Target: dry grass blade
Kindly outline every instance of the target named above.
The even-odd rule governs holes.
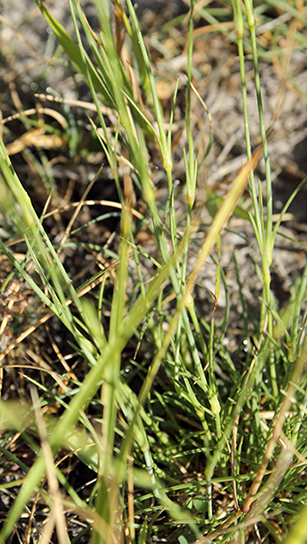
[[[51,310],[41,318],[22,333],[19,336],[19,337],[12,341],[8,347],[0,354],[0,363],[12,350],[26,338],[31,334],[40,326],[48,321],[54,314]],[[103,270],[100,276],[88,285],[78,292],[78,298],[80,298],[89,292],[102,282],[105,278],[105,275],[111,274],[113,270],[117,267],[118,263],[114,263],[107,268],[108,269]],[[66,301],[67,306],[71,305],[73,301],[71,298]]]
[[[283,403],[274,424],[272,435],[253,483],[241,509],[228,518],[219,528],[197,541],[197,544],[205,544],[219,536],[224,535],[233,531],[235,527],[233,525],[243,514],[247,514],[246,518],[243,523],[236,525],[236,529],[249,527],[258,521],[290,465],[293,454],[292,448],[284,447],[278,460],[271,477],[264,486],[263,493],[256,502],[255,507],[251,509],[252,504],[258,492],[266,472],[267,467],[279,438],[282,433],[282,429],[293,400],[296,390],[303,368],[307,361],[307,342],[305,337],[301,355],[297,358]],[[235,541],[230,541],[234,544]]]
[[[96,174],[89,184],[84,192],[80,201],[77,205],[72,217],[69,222],[65,230],[65,232],[61,240],[60,245],[64,245],[67,239],[68,238],[73,225],[81,209],[84,204],[86,197],[97,180],[103,168],[103,165],[101,165]],[[59,248],[58,253],[60,253],[61,249],[62,248]]]
[[[58,213],[68,210],[75,207],[79,207],[80,204],[88,206],[93,206],[97,205],[115,208],[121,210],[123,205],[117,202],[105,200],[86,200],[82,202],[80,201],[68,204],[51,211],[44,214],[44,219]],[[144,215],[132,208],[131,212],[136,218],[140,220],[144,220]]]
[[[188,298],[194,287],[198,275],[203,265],[210,253],[222,231],[225,225],[231,216],[235,208],[247,185],[250,172],[255,169],[263,152],[263,146],[261,145],[254,153],[250,161],[247,161],[235,178],[233,185],[224,200],[213,221],[199,253],[198,259],[189,277],[183,300],[183,305],[187,305]]]
[[[255,496],[257,493],[262,481],[266,468],[275,448],[277,441],[281,434],[283,426],[287,416],[287,412],[290,410],[299,380],[301,376],[303,368],[307,361],[307,343],[306,338],[301,353],[295,363],[291,378],[282,406],[274,424],[272,436],[269,442],[264,456],[261,465],[258,470],[257,475],[245,500],[242,509],[244,513],[249,512],[250,508]],[[285,462],[285,471],[287,467]]]
[[[66,524],[61,494],[59,488],[59,483],[55,473],[55,467],[53,459],[53,455],[48,440],[48,432],[44,420],[42,416],[38,394],[36,388],[31,388],[31,393],[37,426],[41,442],[41,449],[45,458],[47,478],[49,487],[49,491],[52,502],[52,508],[59,544],[67,544],[67,537]]]
[[[53,149],[61,147],[67,145],[67,141],[63,138],[55,134],[45,134],[45,129],[43,127],[32,129],[27,132],[10,144],[6,145],[6,150],[9,156],[19,153],[25,149],[32,146],[36,147],[40,147],[46,149]]]

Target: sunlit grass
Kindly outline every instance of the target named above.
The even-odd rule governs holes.
[[[1,453],[24,472],[16,484],[20,489],[0,532],[0,542],[8,542],[24,511],[37,493],[50,509],[42,534],[51,539],[55,528],[59,543],[67,542],[68,534],[64,512],[73,513],[85,522],[93,543],[130,542],[150,542],[153,535],[183,544],[198,540],[203,543],[220,536],[225,540],[244,542],[250,528],[267,512],[271,514],[263,522],[268,534],[279,538],[288,534],[288,514],[297,515],[299,503],[306,501],[303,481],[299,482],[306,456],[306,402],[304,366],[306,359],[305,317],[302,310],[306,294],[307,267],[299,286],[295,286],[287,308],[281,313],[271,289],[271,268],[275,242],[282,217],[300,186],[282,211],[280,221],[273,223],[273,199],[267,129],[264,125],[259,73],[255,12],[251,3],[233,1],[234,27],[239,53],[247,158],[222,202],[202,240],[192,270],[189,265],[191,243],[200,226],[193,214],[201,159],[194,144],[190,115],[192,93],[198,93],[192,83],[195,6],[192,0],[189,15],[186,123],[187,149],[183,150],[186,177],[185,230],[179,237],[176,214],[171,131],[178,87],[167,124],[156,90],[154,72],[131,0],[127,0],[125,11],[117,0],[113,26],[108,2],[95,2],[101,33],[93,33],[78,1],[69,0],[77,44],[40,1],[36,2],[76,71],[83,76],[91,92],[98,118],[89,120],[109,166],[118,194],[118,202],[103,203],[113,210],[93,222],[107,220],[115,207],[120,215],[120,236],[116,251],[106,250],[114,262],[76,287],[60,254],[75,242],[73,224],[87,198],[90,182],[64,235],[52,242],[44,223],[47,213],[39,217],[14,168],[1,139],[0,146],[0,200],[6,227],[23,246],[23,258],[14,253],[9,241],[0,241],[0,248],[13,267],[2,290],[4,300],[14,296],[6,290],[12,278],[22,278],[32,291],[35,303],[28,318],[28,327],[2,351],[1,360],[43,323],[55,316],[69,333],[71,349],[82,356],[85,372],[81,381],[67,361],[59,356],[65,372],[65,379],[50,366],[36,367],[53,378],[53,387],[33,375],[26,378],[32,393],[26,401],[1,400]],[[216,247],[220,260],[223,231],[235,211],[252,224],[262,264],[255,270],[262,283],[261,309],[256,326],[250,329],[238,267],[237,276],[244,323],[242,334],[248,346],[243,359],[227,349],[227,328],[230,307],[227,279],[219,260],[216,264],[216,289],[213,295],[217,304],[221,282],[226,294],[225,320],[217,321],[212,311],[207,320],[197,312],[195,288],[201,268]],[[245,81],[245,55],[251,53],[253,57],[261,144],[251,151]],[[95,484],[87,498],[82,498],[69,482],[69,477],[59,461],[64,450],[70,458],[78,457],[95,475]],[[168,196],[163,210],[152,185],[149,147],[153,142],[165,173]],[[30,470],[8,447],[14,432],[19,433],[35,454]],[[154,255],[137,246],[138,220],[154,244]],[[129,69],[122,58],[120,28],[125,31],[133,62]],[[263,155],[265,162],[265,198],[253,173]],[[302,534],[305,519],[299,517],[285,541],[292,544],[294,531]],[[253,206],[248,214],[239,207],[246,187]],[[217,24],[220,13],[206,9],[208,23]],[[299,11],[284,3],[293,17],[301,23]],[[136,192],[142,196],[142,214],[136,208]],[[278,535],[273,515],[282,522],[282,535]],[[149,262],[146,274],[140,263],[141,257]],[[94,222],[80,226],[84,233]],[[112,298],[104,293],[111,286]],[[47,407],[57,406],[56,415]],[[292,493],[293,478],[298,486]],[[90,249],[100,251],[99,243]]]

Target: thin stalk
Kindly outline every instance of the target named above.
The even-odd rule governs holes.
[[[189,158],[188,156],[189,171],[187,174],[187,199],[189,212],[192,208],[195,200],[196,168],[194,154],[195,153],[194,144],[191,128],[191,94],[192,72],[193,48],[193,36],[194,22],[193,18],[194,4],[194,0],[190,0],[189,27],[188,57],[188,63],[187,74],[188,82],[187,86],[186,121],[186,127],[188,144]]]
[[[156,121],[158,126],[159,134],[158,144],[160,149],[164,167],[167,172],[172,170],[172,160],[170,155],[165,132],[162,111],[156,90],[155,81],[145,44],[135,12],[134,6],[132,4],[131,0],[126,0],[133,27],[141,50],[149,81],[155,116]]]
[[[174,186],[172,178],[172,169],[167,170],[167,177],[169,196],[169,212],[170,230],[173,250],[175,251],[177,246],[177,227],[175,210],[174,195]],[[168,137],[167,139],[168,151],[170,157],[171,153],[172,136],[171,132],[172,128],[174,112],[175,107],[179,81],[177,79],[177,83],[175,88],[170,117]],[[178,274],[180,277],[179,263],[177,263]]]
[[[245,0],[245,4],[247,13],[247,19],[250,32],[254,69],[255,85],[257,97],[258,110],[260,130],[264,156],[265,165],[266,187],[266,210],[267,218],[266,222],[265,239],[262,256],[264,292],[264,298],[267,304],[270,305],[271,297],[271,290],[270,286],[271,282],[270,268],[272,261],[272,256],[274,244],[274,239],[272,235],[273,228],[272,225],[273,199],[270,162],[268,148],[268,144],[264,119],[261,91],[258,61],[256,34],[256,24],[251,0]],[[274,398],[278,399],[278,387],[274,351],[270,350],[269,362],[272,390]],[[268,336],[272,338],[273,330],[273,318],[272,313],[268,310]],[[268,348],[269,340],[265,340]]]
[[[244,52],[244,45],[243,41],[244,37],[244,25],[240,0],[233,0],[235,31],[237,42],[239,57],[243,111],[247,157],[250,159],[251,155],[251,146],[249,124],[248,116],[247,97]],[[256,184],[253,170],[250,171],[250,178],[249,189],[253,205],[254,216],[252,222],[257,240],[262,262],[264,257],[263,253],[264,243],[264,230],[265,230],[263,214],[261,212],[261,207],[259,204],[256,188]],[[266,311],[266,307],[264,303],[262,303],[259,327],[259,331],[262,330],[265,319]],[[259,198],[261,201],[261,187],[259,184]],[[264,295],[264,301],[266,298]]]
[[[114,161],[116,161],[116,150],[113,151],[104,119],[98,100],[97,94],[95,88],[91,75],[88,64],[85,51],[82,42],[76,18],[75,12],[73,6],[73,0],[68,0],[74,28],[76,34],[80,52],[84,67],[84,69],[91,92],[96,108],[98,116],[104,135],[106,143],[103,147],[107,157],[109,163],[113,172],[114,166]],[[78,3],[74,0],[81,22],[84,19],[82,11]]]
[[[263,145],[263,151],[265,163],[267,211],[266,232],[265,244],[268,266],[270,267],[272,260],[272,220],[273,200],[271,174],[270,162],[268,148],[268,144],[264,119],[259,72],[256,35],[256,24],[251,0],[245,0],[245,4],[247,13],[247,19],[250,32],[254,68],[255,86],[257,97],[259,120],[261,138]]]
[[[271,293],[270,286],[271,281],[270,272],[270,268],[272,261],[272,254],[274,242],[272,222],[272,192],[271,173],[265,125],[264,121],[260,82],[258,63],[258,57],[256,39],[256,24],[251,0],[245,0],[248,24],[250,31],[254,69],[255,84],[257,99],[260,131],[263,147],[265,164],[267,207],[267,215],[266,226],[264,223],[261,187],[259,183],[258,197],[257,198],[255,181],[252,171],[250,179],[250,188],[255,216],[254,222],[255,232],[257,239],[262,262],[263,294],[263,302],[261,306],[261,314],[259,328],[260,332],[262,330],[266,319],[266,314],[268,314],[268,336],[271,337],[273,330],[273,319],[270,310]],[[239,0],[233,0],[236,35],[238,40],[243,106],[247,156],[251,157],[251,148],[249,130],[247,104],[243,41],[244,31],[242,12],[241,6]],[[278,398],[278,389],[274,356],[271,350],[269,361],[272,389],[274,398]],[[268,339],[265,340],[268,349]]]
[[[169,277],[170,269],[174,264],[175,256],[173,260],[164,268],[150,285],[147,291],[146,299],[141,295],[119,328],[117,336],[113,338],[102,354],[98,359],[85,378],[79,391],[72,399],[68,407],[61,418],[56,425],[50,438],[50,445],[54,454],[63,443],[68,432],[77,421],[79,417],[80,411],[86,408],[102,383],[104,375],[105,369],[112,364],[118,353],[121,352],[129,339],[135,331],[156,297],[165,281]],[[41,479],[45,473],[45,461],[43,456],[39,454],[29,473],[26,477],[17,497],[4,523],[0,533],[0,544],[4,543],[9,536],[24,507],[28,502],[39,484]]]
[[[289,361],[294,361],[297,356],[299,348],[299,342],[298,338],[300,337],[299,324],[299,318],[302,305],[303,301],[306,297],[307,285],[307,266],[306,264],[303,274],[299,289],[295,299],[293,311],[293,321],[291,333],[291,344],[289,352]]]
[[[237,42],[239,57],[240,70],[243,111],[247,158],[250,160],[252,155],[251,148],[250,134],[248,114],[246,81],[245,68],[244,45],[243,41],[244,37],[244,28],[242,12],[240,0],[233,0],[235,31]],[[255,215],[255,222],[258,234],[262,242],[262,236],[264,229],[264,224],[259,213],[258,202],[253,168],[250,173],[250,179],[249,188],[253,204],[253,207]]]
[[[208,349],[209,361],[209,368],[208,366],[209,374],[209,398],[208,398],[210,405],[211,410],[215,416],[216,430],[216,434],[218,441],[221,437],[221,428],[220,413],[221,409],[220,404],[218,398],[216,384],[213,367],[213,350],[214,328],[214,317],[211,321],[210,334],[210,339]]]

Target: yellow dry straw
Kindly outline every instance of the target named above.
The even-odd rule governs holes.
[[[181,308],[188,303],[188,298],[194,287],[198,275],[205,261],[209,255],[224,227],[230,218],[238,202],[246,187],[251,170],[254,170],[258,163],[262,154],[263,148],[262,145],[257,148],[252,157],[241,169],[237,175],[228,195],[224,200],[222,205],[215,216],[211,226],[200,250],[196,264],[188,279],[185,291],[181,303]]]

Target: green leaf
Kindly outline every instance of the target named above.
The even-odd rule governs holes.
[[[76,69],[84,78],[87,83],[89,83],[86,73],[86,70],[79,47],[69,35],[65,29],[50,13],[40,0],[35,0],[35,1],[56,37]],[[102,79],[98,77],[98,73],[89,62],[87,67],[95,90],[100,96],[105,106],[110,107],[114,107],[114,104],[105,84]]]

